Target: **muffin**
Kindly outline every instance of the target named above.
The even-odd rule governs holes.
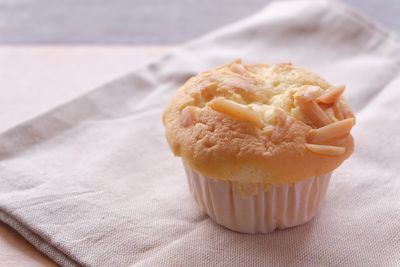
[[[217,223],[236,231],[247,233],[265,233],[302,224],[310,220],[320,207],[325,195],[332,171],[353,153],[354,143],[350,132],[355,122],[354,114],[342,95],[345,89],[343,85],[335,86],[310,71],[296,67],[289,63],[272,65],[262,64],[242,64],[240,59],[226,65],[201,73],[187,81],[176,93],[165,109],[163,116],[167,140],[174,155],[182,157],[190,189],[199,207]]]

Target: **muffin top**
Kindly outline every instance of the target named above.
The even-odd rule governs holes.
[[[269,184],[292,183],[311,177],[325,174],[335,169],[353,153],[354,145],[350,131],[356,121],[353,114],[342,94],[345,89],[344,85],[334,86],[315,74],[287,63],[269,66],[265,64],[242,64],[239,59],[229,64],[199,74],[187,81],[176,93],[165,109],[163,117],[167,140],[174,154],[182,157],[184,163],[204,175],[215,178],[234,181],[240,184]]]

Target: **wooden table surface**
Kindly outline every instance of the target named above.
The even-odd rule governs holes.
[[[144,64],[161,56],[169,49],[165,46],[76,46],[18,46],[14,47],[0,46],[0,133],[5,130],[53,108],[115,78],[125,74]],[[51,260],[37,250],[14,231],[4,224],[0,222],[0,266],[57,266]]]

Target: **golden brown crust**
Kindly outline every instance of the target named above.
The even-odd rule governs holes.
[[[221,179],[232,180],[242,183],[292,183],[313,176],[325,174],[338,167],[353,151],[353,137],[349,134],[325,141],[321,145],[341,147],[338,151],[345,153],[333,153],[331,147],[323,154],[325,150],[319,146],[306,146],[310,131],[324,126],[332,122],[355,116],[342,96],[334,103],[320,105],[315,99],[332,86],[317,75],[289,64],[279,64],[274,66],[262,65],[247,65],[236,62],[200,74],[192,78],[179,89],[166,108],[163,118],[168,142],[174,154],[182,157],[186,164],[205,175]],[[303,106],[311,105],[307,103],[312,103],[313,109],[323,112],[329,111],[323,119],[323,123],[318,121],[309,113],[305,113]],[[322,90],[312,90],[307,94],[308,86],[318,87]]]

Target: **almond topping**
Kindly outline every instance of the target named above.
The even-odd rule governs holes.
[[[327,115],[318,104],[314,101],[308,101],[310,102],[300,103],[299,102],[301,111],[306,118],[317,127],[322,127],[331,123],[331,121]]]
[[[307,144],[306,142],[305,146],[308,150],[314,153],[322,155],[333,156],[339,156],[344,154],[346,150],[344,147],[332,146],[327,145]]]
[[[204,79],[200,81],[193,87],[192,92],[198,92],[202,90],[208,86],[212,81],[209,79]]]
[[[271,139],[274,142],[280,142],[285,137],[290,126],[294,121],[292,117],[288,116],[283,112],[279,110],[277,112],[277,126],[273,132]]]
[[[195,111],[193,107],[194,106],[188,106],[184,108],[181,113],[181,125],[186,128],[191,126],[195,124]]]
[[[246,75],[247,74],[247,70],[240,64],[234,63],[231,66],[230,64],[230,68],[232,72],[242,75]]]
[[[328,117],[331,121],[335,121],[338,119],[335,117],[335,113],[333,108],[331,107],[327,107],[329,108],[324,109],[324,111],[327,115]]]
[[[344,118],[349,118],[354,117],[354,114],[348,104],[347,100],[342,97],[340,97],[337,102],[341,103],[340,104],[341,109],[342,113],[344,116]]]
[[[330,104],[336,102],[340,96],[341,96],[345,89],[345,87],[344,85],[340,85],[338,86],[333,86],[329,88],[320,96],[319,96],[317,100],[322,103],[326,104]]]
[[[315,143],[319,143],[332,139],[342,137],[348,135],[355,122],[354,118],[350,118],[344,120],[338,121],[320,128],[318,129],[312,129],[309,133],[308,137],[310,142]]]
[[[312,101],[319,97],[322,94],[323,90],[318,86],[303,86],[293,94],[295,100],[298,105],[300,105],[307,102]]]
[[[322,93],[322,89],[318,86],[307,86],[304,90],[302,96],[302,100],[306,101],[310,101],[314,100],[319,97]]]
[[[267,124],[267,126],[266,124],[262,130],[263,133],[267,135],[270,135],[274,132],[275,128],[274,126]]]
[[[210,88],[206,87],[201,90],[201,95],[205,97],[204,98],[208,101],[210,100],[214,97],[214,93]]]
[[[342,120],[344,119],[344,115],[342,111],[341,105],[339,101],[337,101],[333,104],[333,108],[335,115],[335,116],[338,120]]]
[[[262,124],[261,119],[259,113],[258,113],[251,109],[246,106],[237,103],[232,101],[221,98],[217,98],[212,101],[209,104],[211,108],[218,112],[220,112],[235,118],[239,120],[253,123],[257,126],[260,127]]]

